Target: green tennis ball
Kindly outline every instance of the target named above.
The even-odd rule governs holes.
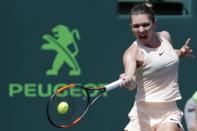
[[[197,103],[197,91],[192,95],[192,99]]]
[[[69,108],[69,106],[67,102],[63,101],[64,102],[60,102],[57,107],[57,111],[59,114],[63,114],[67,113],[67,112]]]

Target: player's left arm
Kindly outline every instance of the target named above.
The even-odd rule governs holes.
[[[175,51],[179,58],[188,57],[194,57],[193,53],[192,55],[192,50],[189,46],[189,45],[191,41],[191,40],[192,39],[188,38],[184,45],[179,49],[175,49]],[[162,31],[160,34],[167,40],[172,44],[172,41],[170,33],[166,31]]]
[[[188,38],[184,45],[178,50],[177,51],[177,56],[178,54],[179,58],[190,57],[194,58],[195,56],[191,53],[193,52],[191,48],[189,46],[191,40],[192,39]]]

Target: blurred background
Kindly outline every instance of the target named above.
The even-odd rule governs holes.
[[[78,82],[87,85],[97,86],[111,82],[119,78],[119,74],[123,72],[122,55],[125,50],[135,38],[130,31],[128,13],[133,5],[144,0],[53,0],[2,0],[0,3],[0,33],[1,39],[0,58],[1,62],[0,67],[0,94],[1,98],[0,117],[0,131],[33,131],[37,130],[56,131],[63,130],[76,131],[80,130],[89,131],[121,131],[125,127],[129,120],[127,115],[133,104],[135,91],[131,92],[123,89],[118,89],[111,92],[91,108],[88,114],[83,118],[79,124],[68,129],[59,129],[52,126],[48,121],[46,115],[46,105],[51,94],[61,85],[65,83]],[[190,45],[196,57],[197,44],[197,39],[196,35],[197,31],[197,8],[194,7],[197,5],[197,0],[152,0],[153,8],[155,11],[158,23],[157,31],[166,30],[171,33],[174,47],[179,49],[184,43],[189,36],[192,40]],[[196,70],[197,64],[196,59],[189,59],[180,60],[180,72],[179,79],[180,89],[183,99],[177,103],[179,107],[182,111],[186,102],[196,89]],[[45,46],[49,41],[45,36],[49,35],[58,41],[65,49],[69,51],[71,57],[67,58],[66,54],[62,54],[53,50],[46,49]],[[67,60],[55,70],[53,64],[58,57],[62,57]],[[69,93],[65,96],[74,97],[81,96]],[[71,73],[72,69],[76,69],[76,72]],[[184,118],[182,124],[186,127]],[[54,68],[54,72],[49,71]]]

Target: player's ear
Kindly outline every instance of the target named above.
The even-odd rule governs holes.
[[[154,29],[156,29],[158,25],[157,20],[158,19],[154,18],[153,23]]]

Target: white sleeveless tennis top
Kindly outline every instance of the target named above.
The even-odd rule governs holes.
[[[138,42],[140,41],[135,41],[135,44],[137,44],[139,49],[141,49],[144,54],[145,60],[143,65],[137,69],[136,74],[137,93],[135,97],[136,97],[136,102],[142,102],[140,101],[149,102],[163,102],[174,101],[182,98],[181,97],[179,90],[178,79],[178,71],[179,59],[174,49],[170,43],[166,40],[164,38],[160,37],[161,45],[157,48],[150,48],[143,45]]]

